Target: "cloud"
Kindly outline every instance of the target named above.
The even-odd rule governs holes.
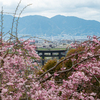
[[[33,4],[32,5],[26,8],[22,14],[23,16],[30,15],[40,15],[48,17],[51,17],[56,15],[59,14],[67,16],[74,16],[86,19],[95,20],[100,21],[100,0],[22,0],[18,10],[18,14],[22,8],[29,4]],[[0,0],[0,6],[3,6],[5,12],[11,12],[11,13],[15,11],[16,7],[18,4],[18,0]]]

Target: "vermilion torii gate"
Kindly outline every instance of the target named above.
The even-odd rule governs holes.
[[[62,59],[60,58],[66,55],[67,48],[66,50],[38,50],[37,48],[36,52],[37,51],[40,57],[42,57],[42,65],[44,65],[45,56],[46,57],[59,57],[57,58]]]

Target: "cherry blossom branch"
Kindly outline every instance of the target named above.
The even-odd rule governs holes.
[[[87,67],[86,68],[93,76],[99,84],[100,86],[100,82],[98,78],[91,72],[90,71]]]
[[[76,91],[79,92],[84,88],[82,87],[84,84],[84,82],[82,82],[81,87],[79,90]],[[70,100],[73,95],[74,91],[68,98],[68,100]]]
[[[70,71],[75,67],[81,63],[86,61],[92,58],[100,56],[100,54],[97,54],[95,55],[82,60],[75,64],[70,68],[66,70],[60,71],[57,72],[58,76],[62,73],[69,72]],[[51,75],[47,78],[43,80],[40,81],[40,83],[42,83],[48,80],[55,75],[53,74]],[[98,82],[100,83],[99,80]],[[62,59],[62,61],[63,61],[63,60]],[[50,71],[51,71],[51,70],[50,69]],[[44,74],[43,73],[43,75],[44,75]],[[42,76],[42,75],[41,74],[41,76]],[[39,78],[40,78],[40,77],[39,76]],[[96,79],[97,81],[97,78]]]

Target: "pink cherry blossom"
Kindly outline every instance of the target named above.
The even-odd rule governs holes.
[[[2,93],[4,93],[8,91],[8,89],[2,89]]]
[[[7,83],[7,85],[13,85],[13,83],[9,83],[11,82]]]

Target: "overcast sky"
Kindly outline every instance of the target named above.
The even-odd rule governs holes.
[[[23,7],[24,7],[29,4],[33,4],[31,5],[25,9],[23,13],[22,12],[22,16],[31,15],[40,15],[44,16],[49,17],[49,18],[54,16],[57,15],[71,16],[75,16],[81,18],[89,20],[96,20],[100,22],[100,0],[22,0],[20,4],[20,6],[18,12],[19,13]],[[4,12],[6,12],[13,13],[15,10],[17,5],[20,0],[0,0],[0,7],[4,6],[3,7]],[[0,10],[1,12],[1,7]]]

